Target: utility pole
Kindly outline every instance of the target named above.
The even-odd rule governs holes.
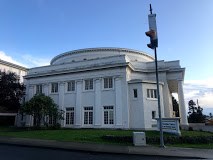
[[[160,147],[165,147],[164,144],[163,134],[162,125],[161,108],[160,101],[159,84],[158,70],[157,55],[157,49],[156,49],[158,46],[157,28],[156,23],[156,14],[152,14],[152,7],[150,3],[150,14],[148,15],[149,25],[149,31],[144,33],[149,37],[150,37],[150,41],[151,43],[146,45],[150,48],[153,49],[154,49],[155,59],[155,68],[156,74],[157,90],[158,106],[159,120],[160,136]]]

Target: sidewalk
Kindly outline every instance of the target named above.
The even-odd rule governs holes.
[[[139,154],[143,155],[160,156],[172,157],[193,158],[202,158],[213,159],[213,150],[211,149],[198,149],[184,148],[180,148],[170,147],[164,148],[149,146],[140,147],[128,146],[122,146],[114,145],[102,144],[80,143],[69,142],[65,142],[50,140],[40,140],[34,139],[20,138],[4,137],[0,137],[0,144],[9,144],[25,146],[40,147],[46,148],[61,149],[77,151],[81,151],[96,152],[104,153],[125,154]]]

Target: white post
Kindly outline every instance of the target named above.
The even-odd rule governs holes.
[[[184,81],[180,80],[178,82],[178,96],[179,102],[180,116],[181,117],[180,122],[181,125],[188,125],[187,115],[185,105],[184,99],[183,86],[183,82]]]
[[[95,120],[95,124],[96,126],[100,126],[101,124],[101,79],[99,78],[97,79],[95,79],[95,103],[94,110],[95,114],[94,112],[95,118],[94,116]]]

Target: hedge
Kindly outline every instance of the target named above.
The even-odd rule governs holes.
[[[178,137],[172,136],[167,136],[165,137],[164,138],[164,143],[167,144],[180,144],[184,143],[191,144],[198,144],[196,143],[203,144],[208,144],[213,143],[213,136],[195,136],[191,137],[187,136],[182,136]],[[101,137],[103,140],[112,142],[121,143],[133,143],[133,137],[131,136],[118,136],[110,135],[106,135]],[[146,143],[149,144],[156,144],[160,143],[160,138],[158,137],[146,137]]]

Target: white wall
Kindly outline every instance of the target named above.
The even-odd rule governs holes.
[[[129,86],[129,92],[130,108],[130,128],[140,129],[144,129],[145,128],[144,113],[144,109],[143,96],[142,87],[142,83],[130,83]],[[138,98],[134,98],[134,89],[137,89]]]

